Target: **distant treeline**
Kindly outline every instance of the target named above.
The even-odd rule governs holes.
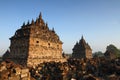
[[[118,49],[115,45],[111,44],[106,47],[106,51],[110,51],[114,53],[115,53],[116,57],[120,57],[120,49]],[[94,52],[93,55],[93,57],[100,57],[104,56],[104,53],[106,52],[99,51],[98,52]]]

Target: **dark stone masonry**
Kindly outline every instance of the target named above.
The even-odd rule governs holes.
[[[92,58],[92,50],[88,43],[86,43],[85,39],[84,41],[83,35],[81,39],[81,40],[75,44],[74,48],[73,49],[72,58],[79,58],[77,59],[84,58]]]

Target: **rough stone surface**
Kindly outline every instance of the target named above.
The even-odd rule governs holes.
[[[74,48],[73,49],[72,57],[75,58],[92,58],[92,50],[89,45],[87,42],[86,44],[86,42],[83,37],[83,35],[81,39],[81,40],[75,44]]]
[[[48,27],[47,23],[44,23],[44,20],[42,18],[41,12],[39,16],[36,20],[37,21],[32,20],[30,24],[28,20],[28,22],[26,25],[24,22],[20,29],[18,29],[15,33],[10,39],[11,42],[10,47],[10,54],[9,58],[16,63],[20,63],[19,64],[31,66],[36,65],[40,63],[52,61],[60,62],[58,61],[64,62],[65,60],[62,55],[62,42],[59,38],[59,37],[54,30],[54,27],[51,31]]]
[[[31,76],[29,70],[29,68],[28,67],[24,67],[20,65],[16,64],[9,60],[10,61],[4,61],[1,63],[0,64],[0,80],[30,80]],[[8,66],[9,66],[9,67],[8,68]],[[3,67],[4,67],[4,68],[3,69]]]

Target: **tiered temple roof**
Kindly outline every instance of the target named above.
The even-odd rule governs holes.
[[[9,39],[24,37],[37,37],[38,39],[38,37],[44,40],[45,40],[58,43],[58,42],[62,44],[62,41],[60,41],[59,37],[54,30],[54,27],[51,31],[48,27],[48,24],[44,22],[44,20],[42,18],[42,14],[40,13],[39,17],[35,20],[37,21],[32,20],[30,24],[29,20],[26,25],[25,22],[23,24],[20,29],[19,29],[14,33],[16,34]]]
[[[20,29],[16,30],[15,34],[10,38],[11,43],[10,46],[10,59],[15,62],[23,65],[36,65],[43,62],[56,61],[56,62],[59,61],[63,62],[67,60],[65,59],[63,59],[62,52],[62,42],[59,38],[59,37],[54,30],[54,27],[53,29],[49,29],[48,24],[44,22],[43,18],[42,20],[42,15],[41,12],[39,16],[34,22],[33,18],[31,22],[28,21],[26,25],[25,22],[23,24]]]
[[[76,44],[74,46],[73,51],[76,50],[83,50],[88,49],[92,50],[88,43],[86,43],[86,42],[83,37],[83,35],[81,39],[78,43],[77,41]]]
[[[80,41],[75,44],[73,50],[72,57],[75,58],[92,58],[92,50],[88,43],[86,43],[86,42],[83,37],[84,36],[82,36]]]

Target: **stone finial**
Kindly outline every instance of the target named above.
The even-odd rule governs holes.
[[[23,28],[25,27],[25,22],[22,23],[24,24],[20,27]]]
[[[35,23],[37,26],[39,22],[37,18]]]
[[[52,32],[55,32],[54,27],[52,28]]]
[[[30,24],[28,19],[27,25],[31,25]]]
[[[49,29],[48,24],[46,21],[45,25],[46,29],[50,30]]]
[[[46,27],[48,27],[48,23],[46,22],[45,26],[46,24]]]
[[[83,34],[81,38],[82,39],[84,39]]]
[[[34,24],[34,20],[32,18],[31,24],[33,25]]]
[[[79,45],[81,43],[85,45],[86,44],[86,40],[85,42],[84,38],[82,34],[81,40],[79,41]]]
[[[42,19],[42,13],[40,11],[39,18],[40,19]]]
[[[42,13],[40,12],[38,20],[39,25],[45,25],[44,20],[42,18]]]
[[[24,21],[22,26],[25,26],[25,22]]]

